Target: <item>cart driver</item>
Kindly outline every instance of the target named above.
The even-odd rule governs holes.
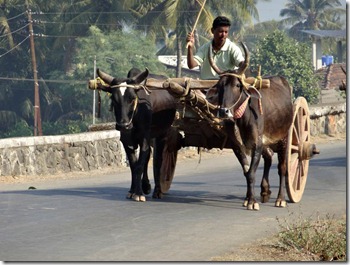
[[[218,67],[223,71],[235,69],[241,65],[244,61],[244,57],[242,52],[240,48],[233,42],[228,39],[228,35],[231,24],[230,20],[226,17],[222,16],[218,16],[218,17],[214,19],[211,31],[213,35],[213,39],[201,46],[198,50],[194,56],[193,50],[195,41],[194,38],[194,34],[188,33],[186,40],[188,44],[187,60],[187,64],[190,69],[192,69],[197,66],[200,66],[200,79],[207,80],[214,79],[219,79],[218,74],[211,68],[208,57],[208,49],[212,48],[213,60]]]

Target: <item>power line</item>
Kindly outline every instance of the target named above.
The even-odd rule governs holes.
[[[1,35],[0,34],[0,38],[8,36],[12,34],[20,31],[27,27],[29,24],[30,23],[27,24],[24,26],[14,31],[12,31],[8,33]]]
[[[14,47],[6,52],[0,55],[0,58],[9,53],[18,47],[26,41],[30,36],[29,34],[28,36]]]
[[[60,14],[69,15],[73,15],[78,14],[80,15],[85,14],[89,15],[94,14],[100,14],[98,15],[105,14],[133,14],[129,11],[112,11],[104,12],[106,11],[100,12],[59,12],[44,12],[40,11],[38,12],[32,12],[33,15],[62,15]],[[196,13],[196,15],[198,11],[192,10],[179,10],[178,13]],[[148,12],[148,14],[153,13],[160,13],[165,12],[160,10],[158,11],[152,11],[152,10]]]
[[[25,14],[27,12],[22,12],[22,13],[13,17],[7,19],[7,21],[10,21],[17,18],[18,17],[19,17]]]
[[[39,79],[38,82],[53,83],[63,83],[70,84],[74,83],[79,84],[87,84],[87,81],[79,80],[53,80]],[[11,77],[13,78],[7,77],[0,77],[0,80],[15,81],[28,81],[32,82],[36,81],[34,79],[26,78],[17,78]]]

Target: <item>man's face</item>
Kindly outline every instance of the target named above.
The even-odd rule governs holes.
[[[228,35],[229,30],[229,26],[223,26],[213,29],[212,27],[212,32],[214,36],[213,38],[216,45],[223,45]]]

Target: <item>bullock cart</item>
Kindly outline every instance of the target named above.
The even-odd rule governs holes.
[[[173,124],[179,131],[183,133],[183,139],[182,146],[189,146],[200,147],[209,149],[214,148],[226,148],[233,149],[234,145],[227,136],[228,133],[234,133],[236,138],[241,141],[240,134],[234,128],[228,129],[224,120],[218,117],[218,113],[219,109],[211,95],[200,92],[212,87],[216,84],[217,80],[196,80],[188,78],[173,78],[162,81],[150,78],[146,80],[145,85],[149,90],[160,89],[165,89],[177,99],[178,105],[176,118]],[[298,97],[293,104],[293,119],[288,133],[287,154],[287,170],[286,187],[289,198],[291,202],[300,202],[306,185],[310,157],[318,153],[314,144],[310,143],[310,126],[309,109],[306,99],[302,97]],[[162,177],[161,181],[163,193],[168,191],[172,182],[172,178]],[[264,87],[261,89],[269,89]]]

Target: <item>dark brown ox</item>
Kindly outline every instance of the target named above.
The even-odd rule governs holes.
[[[167,150],[164,150],[167,138],[172,130],[171,125],[174,119],[176,111],[176,105],[173,97],[165,90],[155,90],[151,92],[140,84],[148,77],[149,73],[147,69],[143,72],[134,68],[128,72],[128,78],[115,78],[97,69],[97,74],[105,83],[101,82],[97,83],[97,89],[111,93],[111,97],[112,105],[116,122],[116,129],[120,131],[121,136],[120,139],[124,147],[129,163],[131,171],[131,186],[129,191],[127,197],[137,201],[146,201],[144,194],[149,194],[151,188],[148,177],[147,170],[151,152],[151,139],[154,139],[154,157],[153,161],[154,169],[154,179],[155,185],[153,194],[153,198],[162,198],[162,192],[160,180],[161,174],[173,174],[175,171],[169,172],[169,168],[175,169],[178,146],[172,146],[172,150],[168,144]],[[165,152],[172,158],[165,161],[172,164],[170,167],[163,162]],[[166,78],[158,75],[149,75],[153,78]],[[95,87],[91,80],[88,87]],[[139,155],[136,154],[139,147]]]
[[[220,78],[216,86],[218,97],[218,101],[220,108],[220,114],[225,120],[228,130],[231,128],[232,132],[228,134],[236,146],[233,150],[239,161],[243,169],[247,184],[247,191],[245,200],[243,205],[250,209],[259,209],[254,190],[256,172],[261,156],[264,158],[264,166],[263,177],[261,183],[261,200],[263,203],[269,200],[271,192],[269,182],[269,172],[271,165],[274,152],[278,153],[278,172],[280,179],[279,190],[275,206],[280,207],[286,207],[284,186],[287,170],[286,152],[288,132],[292,122],[293,116],[292,90],[285,78],[278,76],[264,77],[262,78],[270,80],[270,87],[258,90],[245,82],[245,71],[249,63],[249,54],[246,46],[242,43],[243,48],[245,52],[245,64],[238,69],[225,72],[221,72],[215,64],[211,61],[213,69],[220,73]],[[250,164],[246,155],[251,157]],[[237,138],[237,127],[239,132]]]

